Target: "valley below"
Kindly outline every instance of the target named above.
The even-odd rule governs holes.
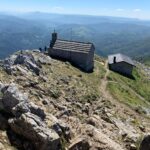
[[[18,50],[35,49],[49,47],[50,42],[51,38],[51,33],[55,30],[58,34],[59,39],[71,40],[85,42],[92,42],[95,46],[97,54],[104,57],[107,57],[107,55],[115,53],[123,53],[149,65],[150,55],[150,46],[149,42],[150,38],[150,22],[142,20],[125,18],[110,17],[96,16],[72,15],[64,15],[43,13],[37,12],[32,13],[14,14],[6,14],[0,13],[0,35],[0,59],[7,57]]]

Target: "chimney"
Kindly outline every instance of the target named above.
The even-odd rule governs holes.
[[[113,63],[116,63],[116,55],[113,60]]]
[[[52,39],[50,43],[50,48],[54,48],[53,47],[57,39],[57,32],[56,34],[55,29],[53,34],[52,32]]]

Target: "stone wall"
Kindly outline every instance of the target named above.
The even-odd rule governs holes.
[[[94,65],[94,48],[92,48],[91,52],[87,53],[83,53],[72,51],[68,51],[57,49],[51,49],[50,47],[49,51],[49,55],[54,58],[63,59],[63,60],[71,62],[72,64],[87,72],[89,72],[93,71]]]
[[[119,62],[121,63],[109,64],[109,69],[113,71],[117,72],[124,75],[131,76],[132,76],[132,74],[133,66],[129,64],[124,62]]]

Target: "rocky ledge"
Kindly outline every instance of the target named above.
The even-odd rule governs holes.
[[[0,86],[1,86],[0,90],[2,94],[2,96],[0,100],[1,107],[1,111],[6,114],[7,114],[8,118],[8,124],[13,132],[23,137],[28,140],[32,143],[34,148],[44,150],[52,149],[53,150],[60,149],[60,138],[56,132],[52,129],[49,129],[46,125],[43,119],[47,116],[46,115],[43,110],[36,105],[32,103],[29,103],[28,98],[26,95],[21,93],[18,89],[15,84],[5,85],[4,86],[1,82]]]

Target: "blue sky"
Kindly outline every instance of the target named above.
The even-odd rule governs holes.
[[[37,11],[46,12],[56,13],[69,14],[79,14],[98,15],[113,16],[128,17],[144,19],[150,19],[150,0],[0,0],[0,11],[27,12]]]

